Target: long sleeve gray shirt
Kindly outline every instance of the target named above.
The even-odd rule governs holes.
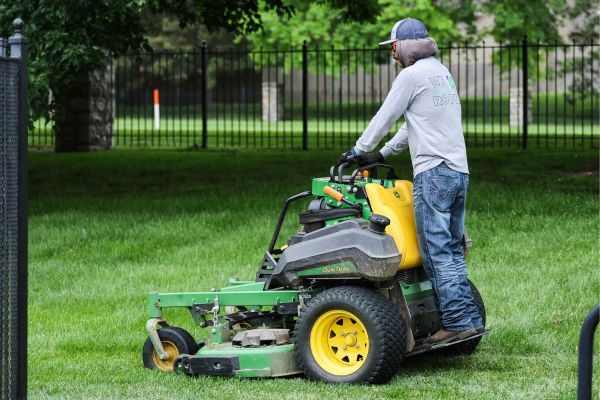
[[[461,106],[455,83],[448,69],[434,57],[427,57],[402,70],[397,76],[384,102],[356,143],[356,149],[364,153],[373,151],[382,138],[387,134],[398,119],[404,114],[405,121],[394,137],[384,145],[380,151],[384,157],[399,153],[409,147],[415,176],[444,162],[451,168],[460,172],[469,174],[461,120]]]

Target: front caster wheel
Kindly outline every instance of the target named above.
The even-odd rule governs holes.
[[[387,382],[397,373],[406,347],[406,329],[402,318],[391,302],[377,291],[362,287],[344,286],[326,290],[311,300],[297,321],[295,332],[295,356],[300,367],[308,378],[333,383],[349,383],[358,384]]]
[[[145,367],[151,369],[156,369],[162,371],[173,371],[175,362],[180,354],[194,354],[199,350],[193,338],[188,332],[181,328],[168,326],[158,330],[158,335],[164,349],[167,354],[167,358],[163,360],[159,357],[150,339],[147,339],[143,347],[143,362]]]

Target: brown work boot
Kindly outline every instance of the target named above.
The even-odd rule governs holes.
[[[435,344],[442,344],[450,342],[454,340],[464,339],[477,333],[477,329],[471,328],[473,329],[469,329],[461,331],[449,331],[441,329],[434,334],[430,336],[423,341],[424,344],[434,345]]]

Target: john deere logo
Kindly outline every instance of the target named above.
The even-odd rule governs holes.
[[[345,266],[335,266],[331,267],[323,267],[323,273],[340,273],[351,272],[351,270],[349,267]]]
[[[313,268],[301,271],[298,272],[298,276],[308,276],[326,274],[334,274],[354,272],[357,270],[355,265],[351,262],[347,261]]]
[[[399,199],[402,197],[400,195],[397,191],[393,191],[394,195]]]

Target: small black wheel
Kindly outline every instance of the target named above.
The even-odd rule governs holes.
[[[475,351],[479,344],[483,336],[479,336],[479,337],[466,341],[458,343],[454,345],[446,347],[443,352],[448,356],[465,355],[470,355]],[[481,295],[475,285],[469,280],[473,297],[475,304],[479,311],[482,318],[484,327],[486,323],[486,312],[483,299]]]
[[[183,372],[182,369],[182,364],[183,360],[182,355],[179,355],[174,361],[173,365],[173,369],[175,373],[179,375],[180,374]]]
[[[199,350],[193,338],[188,332],[181,328],[168,326],[158,330],[158,336],[168,356],[166,360],[161,360],[155,350],[149,337],[144,344],[142,354],[144,366],[150,369],[155,369],[163,371],[173,371],[175,362],[179,355],[184,354],[194,354]]]
[[[325,290],[314,298],[301,313],[295,328],[295,355],[298,365],[309,379],[335,383],[350,383],[354,384],[383,383],[388,381],[398,372],[406,347],[406,329],[403,319],[391,302],[376,290],[352,286],[343,286]]]

